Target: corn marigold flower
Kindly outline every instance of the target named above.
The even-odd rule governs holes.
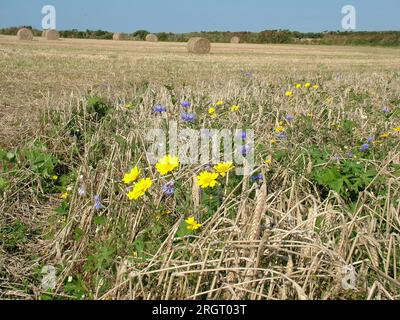
[[[69,198],[69,193],[67,192],[65,192],[61,194],[60,197],[61,199],[65,200]]]
[[[270,165],[272,163],[272,159],[266,159],[265,162],[266,165]]]
[[[216,104],[217,107],[220,107],[224,105],[224,101],[220,100],[222,101],[217,101]]]
[[[306,83],[305,86],[305,88],[310,88],[311,87],[311,83]]]
[[[216,111],[216,109],[212,107],[208,109],[208,113],[211,115],[215,115]]]
[[[240,110],[240,106],[238,105],[234,105],[231,107],[231,111],[234,112],[235,112]]]
[[[275,133],[281,133],[285,131],[285,128],[283,126],[279,126],[275,128]]]
[[[216,180],[219,176],[219,174],[217,173],[213,173],[206,171],[204,171],[200,173],[200,174],[197,178],[197,185],[204,189],[211,187],[212,188],[219,184]]]
[[[400,132],[400,127],[396,127],[398,128],[394,128],[393,131]]]
[[[317,90],[319,87],[319,85],[315,85],[314,84],[313,89]]]
[[[156,168],[159,173],[163,176],[171,172],[177,168],[178,167],[179,167],[180,162],[178,157],[173,157],[169,155],[167,155],[159,161],[156,165]]]
[[[390,134],[391,133],[387,133],[380,135],[381,140],[382,139],[386,139],[389,138]]]
[[[292,97],[293,96],[293,92],[291,91],[286,91],[285,96],[288,97]]]
[[[127,185],[128,185],[136,181],[139,177],[140,173],[140,169],[138,167],[134,167],[131,171],[125,174],[123,178],[123,182]]]
[[[302,87],[302,84],[296,84],[296,88],[299,89],[303,88]]]
[[[55,181],[58,180],[58,176],[57,175],[53,175],[52,177],[51,175],[51,180]]]
[[[215,166],[214,167],[214,168],[219,175],[223,177],[225,177],[227,173],[228,173],[235,168],[232,162],[227,162],[223,163],[220,163]]]
[[[190,217],[186,220],[185,221],[187,225],[187,229],[191,231],[195,231],[199,229],[202,225],[198,223],[194,217]]]
[[[127,195],[130,200],[137,200],[141,197],[144,196],[147,191],[153,184],[153,183],[150,178],[145,178],[136,183],[133,188]]]

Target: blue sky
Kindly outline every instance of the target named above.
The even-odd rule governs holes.
[[[353,5],[357,10],[357,31],[377,30],[400,30],[400,0],[268,0],[147,0],[143,1],[135,0],[34,0],[0,0],[0,27],[31,25],[40,29],[42,17],[41,8],[47,4],[55,6],[57,13],[57,29],[100,29],[117,32],[132,32],[139,29],[146,29],[152,32],[168,31],[173,32],[206,31],[259,31],[267,29],[287,29],[308,32],[331,30],[341,30],[341,8],[345,5]]]

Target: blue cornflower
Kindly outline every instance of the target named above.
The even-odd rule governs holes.
[[[360,149],[360,152],[364,152],[368,150],[370,147],[370,145],[368,144],[363,144]]]
[[[370,137],[369,139],[368,137],[368,142],[370,143],[375,141],[375,138],[374,137]]]
[[[96,210],[100,210],[104,208],[102,204],[101,203],[101,197],[99,195],[95,195],[94,198],[94,203],[95,201],[94,207]]]
[[[277,138],[279,139],[283,139],[286,138],[286,134],[284,132],[280,132],[282,133],[277,134]]]
[[[353,152],[349,152],[345,154],[347,155],[346,156],[351,159],[355,157],[354,156]]]
[[[294,120],[295,118],[295,117],[291,115],[288,115],[284,118],[286,118],[286,120],[290,122]]]
[[[246,140],[247,138],[247,132],[246,131],[242,131],[239,133],[239,136],[242,140]]]
[[[181,103],[182,107],[187,108],[191,106],[191,103],[188,101],[184,101]]]
[[[174,194],[175,188],[175,182],[173,179],[172,181],[163,185],[162,189],[163,193],[167,195],[168,196],[172,196]]]
[[[256,175],[251,177],[251,181],[254,182],[252,183],[262,181],[264,178],[263,174],[261,173],[260,173]]]
[[[244,156],[247,156],[251,151],[251,146],[247,144],[245,145],[243,145],[239,147],[239,149],[240,153]]]
[[[188,113],[186,112],[181,115],[181,119],[185,121],[186,122],[195,122],[196,118],[196,115],[194,114]]]
[[[382,112],[386,114],[390,113],[390,109],[388,107],[384,107],[382,110]]]
[[[166,107],[162,105],[156,105],[153,110],[156,114],[157,113],[161,114],[167,111]]]

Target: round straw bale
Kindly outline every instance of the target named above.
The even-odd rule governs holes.
[[[240,42],[240,38],[236,36],[235,36],[231,38],[231,43],[234,44],[239,44]]]
[[[145,39],[146,41],[151,42],[156,42],[158,41],[158,37],[154,34],[148,34]]]
[[[33,35],[32,31],[26,28],[20,28],[17,34],[17,39],[20,40],[33,40]]]
[[[60,38],[58,31],[57,31],[53,29],[49,29],[51,30],[47,30],[45,36],[47,41],[48,40],[59,40],[59,36]]]
[[[190,38],[188,42],[188,52],[192,53],[201,54],[205,54],[209,53],[211,49],[211,45],[209,40],[205,38],[199,37],[193,37],[195,38]]]
[[[113,40],[118,41],[120,41],[127,40],[127,36],[123,33],[114,33],[113,38]]]

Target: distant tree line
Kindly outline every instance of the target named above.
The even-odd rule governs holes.
[[[381,46],[400,46],[400,31],[368,32],[350,32],[330,31],[315,33],[304,33],[295,31],[283,30],[267,30],[259,32],[219,32],[221,31],[182,33],[165,33],[167,32],[155,33],[158,37],[159,41],[180,42],[187,42],[190,37],[201,36],[207,38],[212,42],[223,43],[228,43],[234,35],[240,37],[242,43],[267,44],[267,43],[280,44],[289,44],[293,43],[310,44],[341,45],[358,45]],[[92,30],[80,31],[76,29],[70,30],[60,30],[60,35],[64,38],[91,39],[113,39],[113,33],[108,31],[100,30]],[[129,40],[143,40],[150,32],[146,30],[139,30],[127,34]],[[15,35],[20,27],[12,27],[0,29],[0,34],[7,35]],[[40,36],[42,32],[29,26],[25,26],[33,31],[35,36]]]

